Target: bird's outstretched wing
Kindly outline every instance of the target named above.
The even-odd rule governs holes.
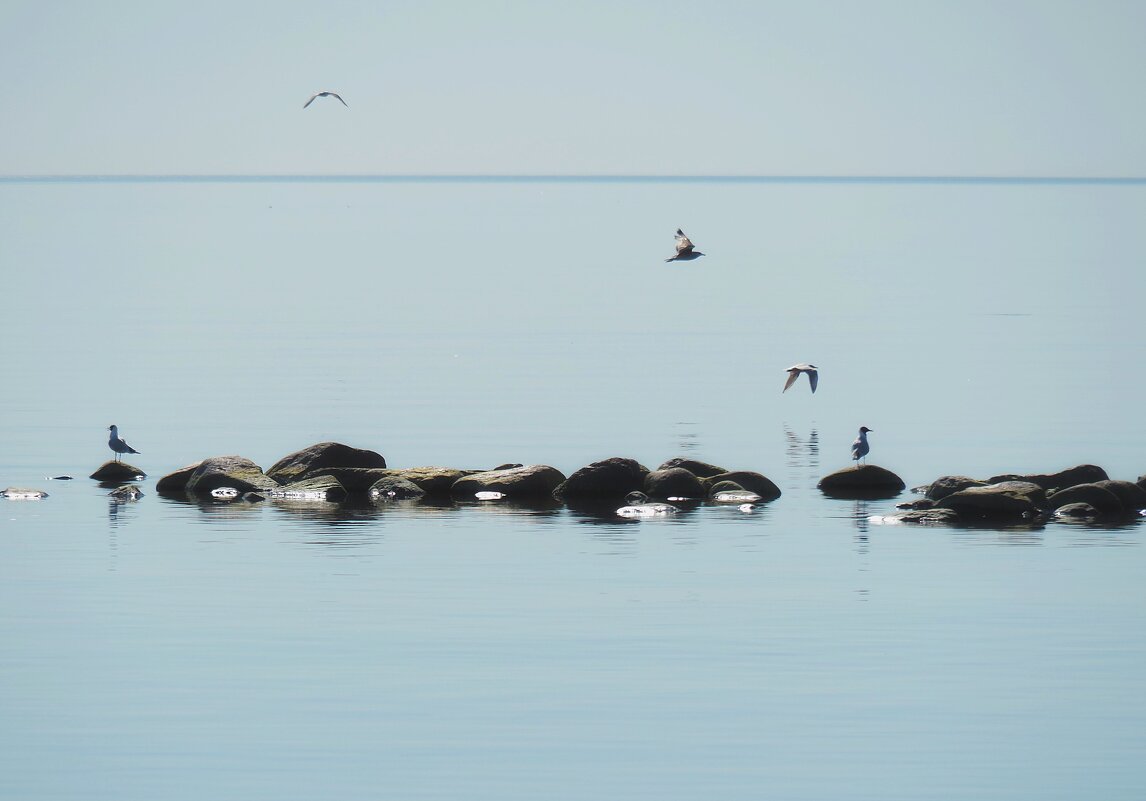
[[[308,107],[319,95],[318,93],[311,95],[303,107],[304,109]]]
[[[695,246],[679,227],[676,232],[676,248],[678,255],[692,252]]]
[[[795,383],[799,375],[799,370],[792,368],[788,370],[788,376],[784,385],[783,390],[785,392]]]

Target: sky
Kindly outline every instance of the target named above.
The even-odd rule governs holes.
[[[289,3],[266,0],[139,1],[0,0],[0,67],[7,78],[0,90],[0,175],[123,174],[496,174],[1146,176],[1146,109],[1140,85],[1146,70],[1146,4],[1138,0],[795,0],[569,3],[449,0]],[[304,110],[305,99],[318,90],[337,91],[350,107],[322,98]]]

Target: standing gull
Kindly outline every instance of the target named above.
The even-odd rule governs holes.
[[[858,468],[858,462],[862,457],[866,457],[870,450],[867,435],[872,430],[863,425],[859,430],[859,435],[852,445],[852,456],[853,460],[857,461],[857,470]]]
[[[120,461],[121,454],[138,454],[139,452],[126,443],[118,434],[118,430],[116,425],[109,426],[110,436],[108,443],[109,448],[116,454],[115,461]]]
[[[687,261],[692,260],[704,255],[702,252],[694,250],[694,245],[690,240],[679,227],[676,232],[676,254],[672,257],[665,259],[666,262],[677,261]]]
[[[312,95],[304,105],[304,109],[310,105],[316,98],[323,97],[333,97],[342,102],[344,106],[348,106],[338,93],[330,91],[321,91]]]
[[[812,393],[815,393],[818,385],[818,373],[815,365],[802,363],[793,366],[787,369],[788,376],[783,389],[784,393],[795,383],[801,373],[807,374],[809,381]]]

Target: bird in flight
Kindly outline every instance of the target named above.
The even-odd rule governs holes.
[[[692,260],[704,255],[702,252],[694,250],[694,245],[679,227],[676,232],[676,253],[673,257],[665,259],[666,262],[677,261],[687,261]]]
[[[782,390],[786,392],[797,380],[801,373],[807,374],[812,392],[815,393],[818,385],[818,372],[815,365],[801,363],[793,366],[787,369],[788,377]]]
[[[853,460],[857,461],[857,469],[858,467],[858,461],[869,453],[870,448],[867,438],[867,434],[872,430],[863,425],[859,430],[859,434],[857,438],[853,443],[851,448]]]
[[[118,430],[116,425],[109,426],[110,436],[108,443],[109,447],[115,454],[115,460],[120,462],[120,456],[124,454],[138,454],[139,452],[126,443],[118,434]]]
[[[312,95],[304,105],[304,109],[310,105],[316,98],[323,97],[333,97],[342,102],[344,106],[348,106],[338,93],[330,91],[321,91]]]

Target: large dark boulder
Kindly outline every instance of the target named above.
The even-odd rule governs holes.
[[[186,490],[187,484],[194,472],[203,463],[200,461],[186,466],[162,477],[157,482],[155,488],[158,493],[169,495],[183,494]]]
[[[644,491],[649,497],[662,500],[674,498],[702,499],[705,494],[705,488],[701,480],[696,475],[682,467],[671,467],[656,470],[647,474],[644,479]]]
[[[665,470],[673,468],[681,468],[686,470],[696,476],[702,478],[708,478],[718,474],[728,472],[725,468],[685,457],[676,457],[665,462],[658,467],[657,470]]]
[[[927,486],[924,492],[926,498],[933,500],[939,500],[949,495],[967,488],[977,486],[985,486],[989,483],[964,476],[944,476],[937,479]]]
[[[906,484],[899,476],[884,468],[870,464],[864,464],[838,470],[822,478],[817,486],[826,495],[839,498],[874,499],[893,497],[905,489]]]
[[[1127,513],[1146,509],[1146,490],[1132,482],[1121,480],[1105,480],[1095,482],[1095,485],[1105,488],[1118,497]]]
[[[1121,516],[1128,511],[1120,499],[1108,486],[1104,486],[1098,483],[1088,483],[1070,486],[1050,495],[1048,502],[1051,508],[1055,510],[1068,505],[1079,503],[1085,503],[1096,509],[1103,516]]]
[[[634,490],[643,490],[644,479],[649,470],[633,459],[614,457],[593,463],[576,471],[571,475],[554,490],[554,497],[560,500],[578,502],[618,501]]]
[[[1005,481],[989,485],[969,487],[949,495],[936,502],[936,508],[952,509],[965,521],[999,520],[1006,521],[1022,519],[1026,520],[1039,516],[1046,505],[1045,491],[1038,485],[1030,482],[1016,481]]]
[[[128,482],[136,480],[140,477],[146,477],[145,473],[140,469],[125,462],[110,461],[103,463],[89,478],[105,483]]]
[[[1052,474],[1002,475],[993,477],[987,480],[987,484],[994,484],[1006,481],[1022,481],[1037,484],[1045,490],[1060,489],[1080,484],[1105,480],[1109,477],[1104,469],[1095,465],[1085,464],[1066,469]]]
[[[283,485],[326,472],[331,468],[386,468],[385,458],[373,450],[360,449],[334,442],[322,442],[283,457],[266,471],[266,475]]]
[[[188,478],[184,488],[186,492],[198,495],[208,495],[212,490],[222,487],[232,487],[241,493],[254,491],[259,492],[267,492],[281,488],[280,484],[264,474],[260,466],[245,457],[235,456],[210,457],[199,463]]]
[[[757,472],[740,470],[742,471],[726,471],[704,479],[703,481],[710,494],[718,483],[727,481],[735,483],[744,489],[752,492],[760,496],[761,501],[773,501],[781,496],[781,490],[767,477]]]
[[[473,498],[477,492],[492,491],[504,493],[508,498],[516,500],[535,498],[551,499],[555,488],[565,480],[565,476],[555,468],[544,465],[528,465],[501,470],[495,470],[470,474],[457,479],[451,487],[451,495],[455,498]]]

